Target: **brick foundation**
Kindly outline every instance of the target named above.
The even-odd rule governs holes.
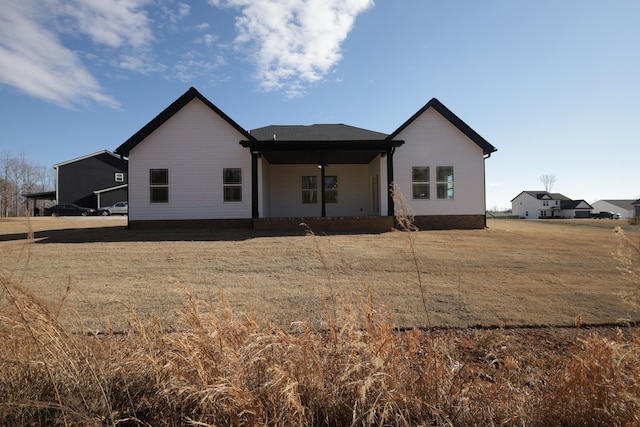
[[[145,220],[129,221],[129,228],[134,229],[212,229],[216,230],[223,229],[252,229],[252,219],[200,219],[198,220]]]
[[[437,230],[460,229],[483,229],[486,225],[486,220],[485,215],[431,215],[427,216],[415,216],[414,224],[421,230]]]
[[[326,232],[351,233],[379,233],[391,231],[394,225],[393,217],[336,217],[332,218],[272,218],[258,219],[254,220],[253,225],[255,230],[264,231],[304,231],[307,229],[299,224],[305,223],[314,234]]]
[[[134,229],[219,229],[253,229],[257,231],[306,231],[300,223],[304,223],[315,233],[331,232],[344,233],[381,233],[391,231],[395,225],[393,217],[379,217],[342,217],[320,218],[291,218],[225,219],[173,220],[129,221],[129,228]],[[421,230],[474,229],[483,229],[486,223],[484,215],[433,215],[429,216],[415,216],[415,224]]]

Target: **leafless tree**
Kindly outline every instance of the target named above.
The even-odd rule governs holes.
[[[0,153],[0,217],[19,216],[25,214],[25,200],[22,194],[50,190],[53,186],[53,172],[42,166],[35,166],[29,163],[22,153],[18,158],[7,151]]]
[[[546,192],[550,192],[552,188],[556,181],[556,177],[553,175],[549,174],[545,174],[540,177],[541,182],[544,184],[545,190]]]

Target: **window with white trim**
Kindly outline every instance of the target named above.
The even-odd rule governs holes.
[[[116,172],[114,176],[115,183],[116,182],[124,182],[124,173],[120,172]]]
[[[224,202],[242,202],[242,172],[241,168],[223,168],[223,184]]]
[[[169,196],[169,192],[168,169],[150,169],[149,177],[150,193],[150,203],[168,203]]]

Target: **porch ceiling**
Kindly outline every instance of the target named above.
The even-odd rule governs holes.
[[[402,145],[404,141],[395,140],[389,141],[381,141],[288,141],[284,142],[276,141],[240,141],[242,146],[250,148],[252,153],[258,153],[271,164],[368,164],[378,155],[388,153],[396,147]]]
[[[297,151],[266,151],[261,153],[263,158],[267,160],[270,164],[368,164],[380,153],[376,151]]]

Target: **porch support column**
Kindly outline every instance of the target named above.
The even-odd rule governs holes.
[[[321,163],[320,167],[321,173],[321,184],[320,182],[321,190],[320,194],[321,196],[321,217],[324,218],[326,217],[326,213],[325,192],[325,165]]]
[[[387,216],[395,216],[395,213],[393,197],[391,190],[391,185],[394,181],[393,166],[393,154],[396,148],[392,148],[387,151],[386,159],[387,163],[387,191],[388,203]]]
[[[251,168],[251,177],[252,203],[252,219],[256,219],[259,218],[259,199],[258,176],[258,165],[259,153],[255,152],[250,153],[252,157]]]

